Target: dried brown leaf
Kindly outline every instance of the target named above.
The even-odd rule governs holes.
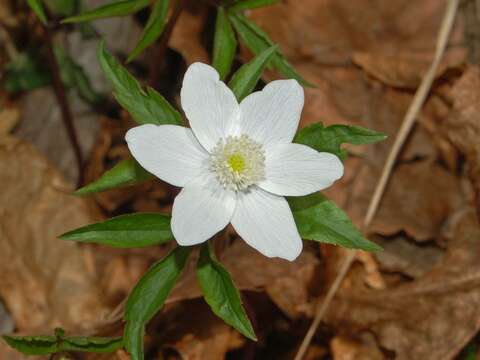
[[[480,213],[480,108],[480,68],[477,66],[470,66],[455,85],[452,90],[453,98],[453,108],[451,114],[447,118],[444,124],[444,131],[452,143],[465,155],[467,162],[466,167],[475,192],[477,213]]]
[[[90,271],[87,265],[92,255],[89,248],[57,239],[58,234],[96,220],[86,202],[70,195],[71,188],[54,168],[30,145],[11,137],[4,137],[0,143],[0,183],[2,187],[0,194],[0,279],[0,294],[12,316],[19,331],[31,332],[42,331],[51,331],[54,326],[60,326],[78,331],[95,325],[105,312],[100,291],[96,283],[95,274]]]
[[[329,320],[342,325],[342,330],[355,334],[357,330],[366,328],[373,331],[381,347],[395,352],[395,358],[400,360],[435,359],[452,359],[480,328],[480,269],[477,256],[480,251],[480,229],[474,213],[471,209],[458,211],[451,221],[446,234],[449,240],[446,256],[431,271],[412,282],[403,284],[393,289],[381,290],[355,290],[351,291],[347,288],[340,294],[331,310]]]
[[[434,239],[439,235],[442,225],[451,213],[462,203],[463,199],[458,181],[453,175],[439,166],[429,161],[420,161],[412,163],[403,164],[394,171],[389,187],[380,206],[379,211],[370,228],[372,232],[384,235],[393,235],[404,230],[408,235],[419,241],[425,241]],[[359,221],[363,218],[364,212],[374,185],[371,180],[372,176],[370,169],[365,168],[355,185],[352,203],[351,215]]]

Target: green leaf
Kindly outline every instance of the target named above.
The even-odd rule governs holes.
[[[133,360],[143,360],[143,336],[145,329],[145,325],[163,305],[185,265],[191,248],[187,247],[177,247],[168,255],[163,259],[153,265],[135,286],[127,300],[125,311],[125,316],[126,324],[124,336],[125,346]]]
[[[242,1],[238,1],[231,6],[229,7],[229,11],[240,11],[244,10],[257,8],[272,5],[277,3],[281,0],[240,0]]]
[[[24,91],[28,91],[48,85],[51,81],[49,69],[45,68],[43,63],[34,55],[39,55],[28,52],[19,54],[14,60],[5,66],[4,81],[4,87],[7,92],[12,93],[16,93]]]
[[[244,15],[237,13],[229,13],[229,18],[231,21],[237,32],[247,47],[257,55],[274,45],[272,41],[264,31],[260,29],[257,25],[248,19]],[[272,65],[287,78],[291,78],[295,79],[304,86],[314,86],[305,80],[297,73],[293,67],[279,50],[277,50],[270,60],[270,64]]]
[[[353,248],[368,251],[378,251],[383,249],[380,246],[364,238],[360,232],[354,226],[346,213],[339,208],[330,200],[321,194],[317,193],[301,197],[292,197],[288,199],[299,233],[303,239],[338,245],[349,248]]]
[[[52,13],[64,16],[69,16],[73,14],[75,12],[79,5],[79,1],[77,0],[44,0],[45,3]]]
[[[341,148],[341,144],[348,143],[356,145],[376,143],[383,140],[387,137],[385,134],[357,126],[343,125],[332,125],[325,128],[322,123],[316,123],[300,130],[293,141],[295,142],[309,146],[321,152],[328,152],[336,155],[343,160],[346,158],[346,151]]]
[[[62,23],[74,23],[88,21],[105,18],[125,16],[136,12],[144,8],[150,4],[150,0],[123,0],[104,5],[94,9],[84,12],[81,14],[63,20]]]
[[[219,73],[222,80],[227,76],[230,71],[237,48],[237,41],[229,20],[223,7],[219,7],[217,13],[214,41],[213,56],[212,65]]]
[[[72,241],[95,243],[120,248],[143,247],[164,243],[174,239],[170,227],[170,216],[157,213],[135,213],[115,217],[102,222],[96,223],[73,230],[61,235],[60,238],[64,240],[74,240]]]
[[[109,353],[114,352],[119,349],[123,347],[123,339],[120,337],[111,338],[107,337],[82,337],[78,336],[74,337],[63,337],[60,347],[62,351],[78,351],[82,352],[105,353]]]
[[[75,191],[74,194],[79,196],[83,196],[116,188],[134,185],[147,181],[154,178],[154,176],[145,170],[133,159],[128,159],[120,162],[111,169],[107,171],[97,180]]]
[[[205,299],[214,313],[245,336],[253,340],[257,340],[252,326],[243,307],[239,291],[236,288],[227,270],[217,261],[208,243],[202,247],[197,269],[197,278]]]
[[[265,50],[249,62],[241,66],[235,73],[229,83],[229,85],[239,102],[252,92],[259,80],[266,65],[278,48],[276,45]]]
[[[101,96],[93,89],[89,79],[81,66],[76,63],[67,53],[63,48],[56,46],[54,49],[60,67],[62,80],[67,87],[75,89],[78,94],[82,99],[91,104],[97,104],[103,100]]]
[[[55,353],[59,351],[57,343],[57,338],[54,336],[20,336],[4,335],[3,338],[9,346],[26,355],[46,355]]]
[[[43,24],[46,25],[47,25],[47,19],[41,0],[27,0],[27,2],[30,7],[35,13]]]
[[[127,62],[131,61],[135,58],[146,48],[156,41],[163,31],[166,23],[166,19],[168,11],[169,4],[169,0],[157,0],[147,23],[143,32],[142,36],[140,40],[135,48],[129,56]]]
[[[112,83],[114,90],[114,94],[117,100],[132,116],[135,121],[140,124],[146,124],[148,123],[160,125],[167,124],[181,124],[182,120],[181,115],[157,92],[151,88],[147,88],[146,93],[141,87],[137,80],[121,65],[118,63],[114,57],[104,50],[104,46],[101,42],[98,49],[98,57],[102,68],[106,76]]]
[[[7,343],[11,347],[26,355],[46,355],[53,354],[64,351],[77,351],[84,352],[107,353],[116,351],[123,346],[123,338],[92,337],[85,337],[75,336],[71,337],[55,336],[20,336],[4,335],[3,338]]]

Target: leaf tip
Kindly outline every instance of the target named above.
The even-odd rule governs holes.
[[[90,194],[89,186],[85,186],[78,189],[73,192],[72,191],[72,195],[81,197]]]
[[[70,231],[68,232],[66,232],[57,236],[58,239],[65,240],[72,240],[72,235]]]

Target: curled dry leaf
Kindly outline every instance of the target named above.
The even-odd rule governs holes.
[[[375,341],[373,336],[367,332],[361,332],[353,339],[351,339],[340,336],[335,337],[330,344],[333,357],[334,360],[383,360],[384,356]]]
[[[387,191],[381,203],[379,211],[370,228],[372,232],[384,235],[393,235],[403,230],[410,236],[418,241],[432,240],[438,236],[442,225],[448,217],[462,202],[461,189],[456,178],[440,166],[427,160],[404,164],[398,167],[394,172]],[[358,221],[363,218],[370,195],[373,191],[374,183],[370,180],[372,175],[370,169],[365,168],[364,173],[360,174],[361,178],[356,182],[352,202],[351,215]]]
[[[18,109],[19,108],[13,107],[9,108],[7,107],[0,110],[0,136],[3,136],[9,134],[14,128],[18,123],[20,118],[20,113]]]
[[[393,239],[385,240],[380,240],[379,236],[379,242],[385,250],[374,255],[378,260],[381,270],[391,273],[400,273],[412,278],[417,278],[428,272],[442,260],[444,253],[438,246],[425,244],[422,246],[417,246],[413,241],[409,241],[406,237],[398,236]]]
[[[369,109],[373,90],[365,81],[365,77],[362,71],[352,66],[353,55],[359,53],[386,58],[390,56],[397,56],[400,48],[405,57],[431,59],[438,30],[446,2],[434,0],[425,0],[413,2],[406,0],[381,1],[361,0],[352,2],[347,0],[328,0],[322,1],[308,0],[300,2],[292,1],[281,2],[277,5],[252,11],[250,17],[269,34],[274,41],[279,43],[286,56],[306,79],[315,84],[318,88],[307,89],[303,123],[321,120],[331,122],[349,122],[361,120],[364,126],[368,126]],[[463,39],[463,24],[459,20],[451,38],[451,43],[460,43]],[[452,63],[461,62],[464,54],[458,47],[447,51],[461,54],[452,56],[456,60]],[[423,61],[417,65],[417,74],[424,71]],[[393,63],[388,66],[393,69],[403,67]],[[244,51],[243,58],[248,57]],[[367,68],[365,60],[362,64]]]
[[[414,89],[418,87],[424,75],[428,69],[431,63],[431,53],[421,54],[380,54],[364,52],[355,52],[352,58],[353,62],[362,68],[365,72],[389,86],[401,88]],[[447,69],[454,68],[458,68],[464,63],[466,49],[459,47],[457,51],[451,51],[443,58],[435,77],[441,77]]]
[[[473,209],[462,209],[452,217],[445,235],[448,239],[448,246],[446,255],[433,269],[413,282],[403,284],[393,289],[381,290],[367,290],[351,292],[347,289],[339,294],[331,310],[328,321],[341,325],[341,329],[355,335],[360,329],[370,329],[375,335],[381,347],[395,352],[395,358],[400,360],[447,359],[453,358],[480,329],[480,268],[477,255],[480,251],[480,230]]]
[[[453,108],[451,113],[445,121],[443,130],[452,143],[465,155],[467,162],[467,170],[475,192],[477,213],[480,213],[480,113],[480,67],[476,66],[470,66],[455,85],[452,90],[453,98]]]
[[[86,202],[70,195],[71,188],[54,168],[30,145],[12,137],[5,137],[0,140],[0,182],[2,189],[0,193],[0,280],[0,294],[15,322],[17,330],[30,333],[51,331],[54,326],[60,326],[78,331],[85,328],[94,326],[102,316],[105,309],[100,291],[96,284],[95,275],[87,265],[92,255],[88,248],[79,246],[74,243],[60,241],[56,236],[70,229],[98,220],[92,213]]]
[[[203,43],[202,35],[207,19],[207,8],[203,6],[197,1],[189,1],[186,9],[182,12],[174,29],[170,41],[170,46],[181,54],[188,64],[199,61],[205,63],[209,63],[209,55]]]

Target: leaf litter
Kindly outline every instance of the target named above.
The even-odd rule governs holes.
[[[459,17],[430,96],[392,174],[392,179],[372,226],[372,238],[386,249],[383,253],[358,257],[308,352],[307,359],[450,359],[456,356],[480,330],[480,305],[478,260],[480,232],[477,216],[479,205],[479,127],[480,71],[476,65],[465,66],[467,49],[463,42],[464,19]],[[168,251],[170,245],[152,249],[121,250],[61,242],[55,235],[79,226],[130,211],[168,211],[176,190],[158,181],[95,195],[90,201],[69,196],[72,186],[57,172],[69,162],[59,157],[69,144],[59,144],[52,152],[39,141],[52,142],[51,136],[64,129],[49,130],[39,137],[25,135],[27,126],[36,130],[34,109],[44,101],[29,94],[13,106],[22,113],[18,135],[34,143],[48,157],[48,161],[29,143],[3,134],[19,127],[10,110],[0,112],[6,119],[0,147],[1,220],[0,259],[0,296],[19,333],[51,332],[52,327],[60,325],[76,332],[102,332],[107,324],[118,334],[121,324],[119,317],[108,318],[149,265]],[[306,90],[306,105],[301,122],[304,126],[317,121],[358,125],[387,133],[391,140],[368,147],[347,147],[346,177],[326,193],[360,225],[392,140],[433,53],[435,38],[445,3],[432,0],[357,1],[311,0],[302,2],[284,1],[272,7],[251,11],[246,14],[269,33],[299,72],[317,87]],[[168,301],[166,308],[149,326],[146,345],[152,358],[215,359],[246,357],[291,359],[303,336],[319,299],[326,293],[345,255],[341,249],[309,242],[300,258],[295,263],[265,259],[239,241],[231,230],[222,239],[222,259],[242,293],[259,336],[258,344],[251,344],[210,314],[199,296],[192,263]],[[116,120],[93,115],[90,121],[99,127],[89,130],[87,177],[90,182],[128,154],[122,135],[132,124],[119,112]],[[181,16],[170,45],[189,63],[208,59],[205,37],[213,26],[207,8],[193,3]],[[243,48],[236,60],[246,61],[252,56]],[[113,40],[120,24],[104,30]],[[120,351],[109,359],[126,359],[126,355]],[[1,348],[2,354],[18,360],[15,354]],[[268,72],[265,81],[279,77],[275,72]],[[88,359],[101,358],[90,354]]]

